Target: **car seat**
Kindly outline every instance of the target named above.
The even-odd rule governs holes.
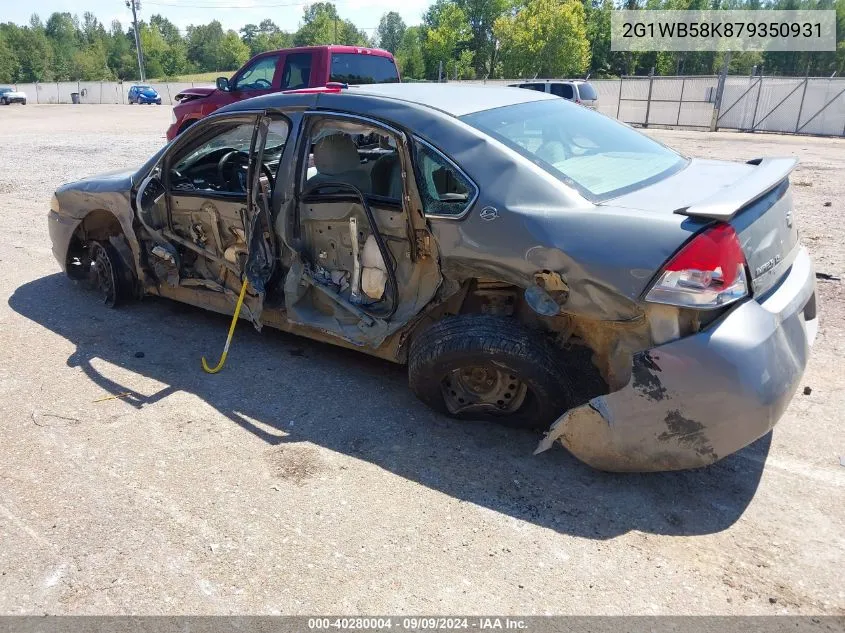
[[[310,190],[322,183],[337,182],[343,182],[353,185],[365,193],[370,193],[370,178],[361,167],[361,163],[357,148],[351,137],[345,133],[334,133],[319,139],[315,144],[313,151],[314,164],[318,172],[306,181],[306,189]]]

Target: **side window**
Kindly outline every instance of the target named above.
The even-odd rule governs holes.
[[[311,71],[312,53],[293,53],[286,56],[283,72],[281,90],[290,90],[306,88],[309,86]]]
[[[545,83],[526,83],[519,86],[520,88],[533,90],[541,92],[545,92]]]
[[[278,56],[268,56],[258,60],[245,70],[243,74],[236,80],[233,90],[263,90],[272,88],[278,60]]]
[[[198,145],[190,145],[171,161],[169,179],[171,191],[194,193],[224,193],[245,194],[247,187],[247,173],[250,151],[255,122],[238,122],[216,124],[217,131],[211,138],[207,138]]]
[[[570,84],[551,84],[551,93],[555,95],[569,100],[573,100],[575,98],[573,86]]]
[[[304,190],[320,189],[325,192],[331,191],[331,187],[320,188],[321,184],[340,182],[353,185],[365,194],[401,201],[403,188],[401,170],[396,141],[392,134],[383,129],[356,122],[349,122],[336,119],[325,119],[312,126],[308,141],[309,147],[306,171],[304,175]]]
[[[426,143],[415,138],[415,163],[417,180],[424,207],[424,212],[428,215],[456,217],[466,212],[477,193],[477,188],[454,164]]]

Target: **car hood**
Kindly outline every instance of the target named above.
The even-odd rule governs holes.
[[[20,91],[10,91],[12,92],[7,92],[2,94],[2,96],[9,97],[24,97],[26,96],[24,92]]]
[[[57,193],[77,192],[88,193],[111,192],[129,192],[133,183],[133,176],[136,170],[115,170],[86,178],[82,180],[69,183],[63,185],[57,189]]]
[[[728,187],[749,174],[755,169],[754,165],[733,162],[702,159],[691,159],[685,168],[658,182],[603,203],[612,206],[658,213],[673,213],[677,210],[691,206],[715,195],[722,189]]]
[[[190,100],[208,97],[208,96],[216,91],[216,87],[196,87],[192,88],[189,88],[179,92],[175,97],[176,101]]]

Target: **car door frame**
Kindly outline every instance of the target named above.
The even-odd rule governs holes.
[[[299,259],[304,253],[305,246],[302,241],[300,209],[303,202],[305,175],[307,171],[309,144],[313,127],[319,120],[335,119],[381,129],[396,137],[403,191],[402,198],[399,202],[406,219],[406,233],[408,237],[411,261],[417,263],[422,256],[433,256],[435,262],[439,262],[431,231],[424,213],[415,178],[412,146],[414,135],[387,121],[358,113],[332,109],[320,110],[315,106],[305,110],[299,123],[294,151],[290,155],[289,171],[292,181],[286,203],[278,207],[277,227],[284,227],[277,231],[278,237],[289,249],[293,257]],[[385,337],[402,328],[418,316],[419,312],[403,319],[371,317],[378,327],[379,333],[368,340],[367,344],[376,348]],[[294,325],[309,326],[308,322],[299,322],[293,319],[293,314],[289,311],[288,317]],[[327,332],[333,339],[346,340],[339,332]],[[286,285],[291,283],[291,271],[286,272]],[[345,306],[354,314],[361,311],[352,306]],[[434,290],[442,283],[438,263],[438,281]],[[286,302],[290,298],[286,291]]]
[[[290,161],[290,143],[295,124],[291,117],[282,112],[261,110],[247,110],[214,114],[202,120],[174,140],[162,153],[145,174],[134,195],[136,216],[155,242],[164,245],[175,243],[226,267],[234,274],[243,275],[245,271],[218,255],[201,248],[189,240],[175,233],[172,221],[173,196],[170,177],[170,171],[176,159],[187,146],[195,144],[198,138],[208,135],[213,128],[227,121],[240,121],[253,124],[253,134],[250,146],[250,154],[253,158],[259,125],[267,117],[280,116],[286,119],[289,129],[288,138],[275,176],[273,190],[269,205],[269,223],[273,223],[275,203],[282,187],[276,186],[285,163]],[[159,231],[145,223],[140,206],[140,201],[144,191],[153,179],[159,180],[162,188],[165,208],[166,226]],[[195,194],[196,198],[231,201],[236,199],[236,195],[216,192],[202,191]],[[243,197],[237,196],[238,200],[243,200],[246,208],[245,218],[250,216],[251,188],[251,177],[250,183]],[[191,196],[192,192],[179,192]],[[273,240],[278,250],[278,240]],[[248,228],[245,223],[245,233]],[[253,175],[250,169],[249,176]]]

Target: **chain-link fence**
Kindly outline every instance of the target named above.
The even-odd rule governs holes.
[[[836,136],[845,136],[845,78],[807,78],[715,75],[711,76],[644,76],[590,80],[599,95],[599,110],[607,115],[633,125],[701,128],[710,130],[727,129]],[[72,103],[74,93],[81,104],[125,104],[131,83],[111,82],[51,82],[18,85],[17,89],[26,92],[30,103],[47,104]],[[149,82],[160,94],[163,104],[172,104],[174,96],[186,88],[212,85],[207,82]],[[492,85],[505,85],[517,83],[521,80],[464,81]]]

